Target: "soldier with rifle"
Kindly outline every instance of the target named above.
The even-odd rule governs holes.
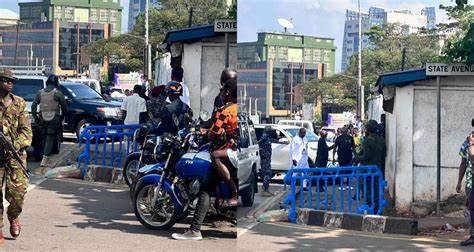
[[[26,169],[21,169],[26,167],[26,148],[31,145],[32,137],[32,132],[25,100],[12,94],[15,78],[10,70],[6,69],[0,69],[0,168],[0,195],[2,195],[0,199],[0,243],[4,243],[4,235],[1,229],[3,226],[3,215],[4,209],[3,204],[3,193],[9,204],[7,214],[8,219],[10,223],[10,233],[13,238],[19,237],[21,229],[20,224],[19,217],[22,211],[24,199],[28,186],[28,173]],[[5,192],[2,191],[5,184]]]

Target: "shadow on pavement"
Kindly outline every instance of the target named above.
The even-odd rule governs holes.
[[[71,223],[79,229],[88,229],[86,228],[113,230],[119,230],[122,232],[138,234],[148,234],[166,237],[170,237],[172,233],[180,233],[184,232],[191,222],[190,216],[183,223],[185,226],[179,224],[167,231],[160,231],[150,230],[141,225],[134,215],[133,207],[130,198],[129,190],[127,186],[122,186],[103,184],[97,185],[80,180],[68,179],[48,179],[38,186],[39,189],[53,191],[57,193],[62,200],[67,202],[67,206],[76,210],[72,213],[77,216],[82,216],[83,221]],[[218,238],[236,238],[236,231],[232,230],[224,230],[208,229],[213,224],[206,222],[202,232],[204,237],[209,239]],[[56,225],[57,228],[67,228],[66,226]]]
[[[239,238],[238,249],[253,249],[258,250],[261,246],[271,250],[273,248],[279,248],[284,251],[296,250],[326,251],[334,249],[351,249],[366,251],[378,250],[391,251],[426,251],[426,249],[457,249],[461,250],[466,248],[461,247],[456,243],[451,242],[422,240],[418,237],[394,236],[379,235],[345,230],[303,227],[286,223],[263,223],[253,228],[249,233]],[[259,246],[249,246],[247,240],[259,240]]]

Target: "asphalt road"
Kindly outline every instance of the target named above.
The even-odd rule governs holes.
[[[473,251],[473,248],[464,248],[459,246],[458,242],[437,240],[423,237],[391,235],[378,235],[354,231],[330,229],[318,227],[300,226],[288,223],[261,223],[256,226],[238,238],[238,251],[330,251],[334,250],[343,251],[463,251]]]

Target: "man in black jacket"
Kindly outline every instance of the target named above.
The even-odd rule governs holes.
[[[169,98],[171,102],[170,104],[166,105],[166,109],[164,110],[161,118],[161,122],[155,132],[157,135],[161,135],[166,132],[169,133],[176,134],[178,131],[187,127],[187,124],[192,118],[193,113],[190,107],[181,101],[180,97],[182,94],[183,89],[181,83],[174,81],[170,81],[172,82],[168,83],[165,91]]]

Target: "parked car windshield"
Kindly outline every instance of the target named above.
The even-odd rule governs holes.
[[[32,102],[36,96],[39,90],[43,88],[44,82],[42,79],[19,79],[14,82],[14,85],[12,93],[18,96],[23,97],[25,101]]]
[[[306,136],[305,136],[308,142],[317,142],[319,140],[319,136],[318,136],[312,132],[307,130],[306,132]],[[285,130],[292,138],[298,135],[300,129],[298,128],[294,128],[296,129],[285,129]]]
[[[97,92],[93,89],[88,86],[81,84],[72,84],[68,85],[64,85],[64,86],[69,93],[76,99],[81,100],[103,100],[103,97]]]

